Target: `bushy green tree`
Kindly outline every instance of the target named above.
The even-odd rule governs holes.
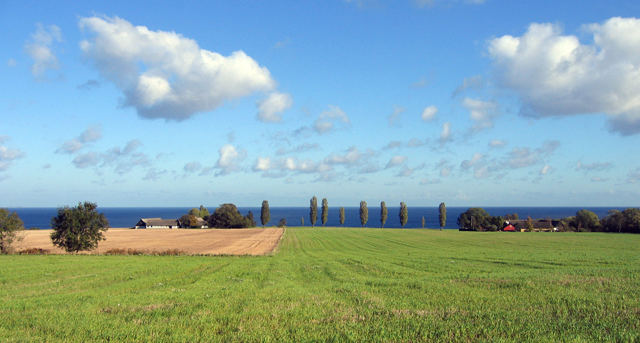
[[[442,230],[446,225],[447,211],[446,206],[444,202],[441,202],[439,206],[439,219],[440,229]]]
[[[75,252],[95,249],[98,245],[99,241],[105,239],[103,233],[108,230],[109,224],[105,216],[96,211],[97,207],[96,203],[87,202],[83,202],[72,208],[66,207],[58,209],[58,214],[51,221],[51,226],[53,230],[51,237],[53,244],[64,249],[68,252]]]
[[[192,208],[188,213],[189,215],[193,215],[197,217],[202,218],[206,220],[210,214],[207,208],[202,205],[201,204],[199,208]]]
[[[636,208],[628,208],[622,211],[624,219],[624,232],[635,233],[640,233],[640,209]]]
[[[361,201],[360,204],[360,214],[361,226],[363,227],[367,224],[368,220],[368,210],[366,201]]]
[[[457,225],[458,223],[460,229],[465,230],[473,230],[482,231],[490,225],[490,221],[491,217],[484,209],[480,208],[469,208],[468,210],[460,214],[457,220]]]
[[[261,221],[263,228],[270,220],[270,211],[269,204],[267,200],[263,200],[261,210]]]
[[[408,210],[407,205],[403,202],[400,203],[400,208],[399,217],[402,228],[403,227],[405,226],[408,220]]]
[[[16,212],[10,212],[6,209],[0,209],[0,254],[6,254],[12,252],[12,245],[18,238],[18,232],[24,229],[24,225],[22,221]]]
[[[215,210],[213,214],[209,216],[209,220],[208,221],[209,227],[216,228],[244,228],[248,227],[251,223],[242,215],[234,204],[222,204]]]
[[[504,217],[508,220],[517,220],[519,219],[519,215],[516,213],[511,213],[513,214],[508,214]]]
[[[617,210],[610,210],[606,216],[601,221],[601,225],[605,231],[610,232],[622,232],[624,224],[624,217],[621,211]]]
[[[325,226],[328,220],[328,200],[325,198],[323,198],[322,201],[321,213],[321,217],[322,225]]]
[[[533,225],[533,221],[531,217],[529,216],[527,217],[526,226],[526,230],[529,232],[533,231],[534,227]]]
[[[339,212],[339,221],[340,225],[344,225],[345,221],[345,211],[344,207],[340,207]]]
[[[200,217],[206,220],[209,216],[210,214],[207,208],[202,205],[200,205],[199,209]]]
[[[196,216],[192,214],[188,214],[181,216],[179,219],[180,226],[186,228],[194,228],[198,227],[198,221]]]
[[[281,218],[278,224],[278,227],[283,228],[285,228],[287,224],[286,219],[287,218]]]
[[[385,202],[383,200],[380,205],[381,207],[381,211],[380,218],[381,222],[381,226],[383,229],[387,220],[388,214],[388,210]]]
[[[594,212],[584,209],[577,211],[575,219],[578,229],[586,231],[598,231],[600,228],[600,221],[598,217]]]
[[[256,222],[253,214],[252,211],[248,211],[248,213],[245,217],[246,222],[248,227],[253,227],[257,226],[257,224]]]
[[[317,220],[317,212],[318,208],[317,204],[317,200],[316,196],[313,196],[310,200],[310,216],[311,226],[314,227]]]
[[[616,210],[611,210],[606,217],[601,220],[601,226],[604,231],[611,232],[617,232],[640,233],[640,209],[636,208],[628,208],[622,211]]]

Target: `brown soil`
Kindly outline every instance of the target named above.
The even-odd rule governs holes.
[[[137,229],[109,229],[105,234],[106,240],[99,241],[98,248],[88,253],[101,254],[113,249],[132,249],[144,251],[150,253],[159,253],[170,250],[178,250],[187,254],[263,255],[270,253],[275,249],[283,234],[282,228],[251,229]],[[51,230],[27,230],[22,233],[23,239],[15,244],[18,251],[31,248],[45,249],[54,254],[64,254],[64,250],[54,247],[50,238]]]

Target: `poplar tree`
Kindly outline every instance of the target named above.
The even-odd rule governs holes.
[[[264,200],[262,203],[261,214],[261,221],[263,228],[270,220],[270,211],[269,204],[267,200]]]
[[[314,227],[317,220],[317,200],[316,196],[313,196],[310,201],[310,219],[312,227],[313,228]]]
[[[422,223],[422,228],[425,228],[426,220],[424,216],[422,216],[421,225]]]
[[[367,224],[368,220],[368,210],[366,201],[361,201],[360,204],[360,218],[362,227],[363,227]]]
[[[405,203],[401,201],[400,205],[400,209],[399,216],[401,225],[403,228],[406,224],[408,220],[408,209]]]
[[[322,224],[324,227],[328,220],[328,202],[326,198],[323,198],[322,201],[322,207],[321,218]]]
[[[381,227],[384,228],[384,226],[387,220],[388,214],[388,210],[384,201],[382,201],[381,204],[381,213],[380,217],[381,223]]]
[[[345,212],[344,207],[340,207],[339,214],[339,219],[340,225],[344,225],[345,219]]]
[[[439,206],[439,221],[441,231],[442,229],[446,224],[446,219],[447,213],[446,206],[444,202],[441,202]]]
[[[304,226],[304,218],[305,217],[301,216],[301,226]]]

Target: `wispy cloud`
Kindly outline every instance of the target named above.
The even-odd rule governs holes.
[[[336,123],[342,123],[347,126],[350,125],[350,120],[346,113],[339,107],[333,105],[329,105],[327,110],[323,111],[318,118],[314,123],[313,127],[316,132],[320,134],[324,134],[329,132],[334,129]]]
[[[62,144],[55,152],[60,153],[72,154],[77,152],[85,147],[88,143],[92,143],[102,138],[102,130],[101,126],[97,125],[89,127],[85,130],[77,137],[67,141]]]
[[[52,70],[59,69],[59,62],[53,50],[53,46],[54,44],[62,41],[62,34],[60,29],[58,26],[54,25],[45,26],[40,23],[36,24],[36,30],[31,36],[29,40],[25,43],[24,48],[26,52],[31,58],[33,62],[31,69],[33,76],[37,78],[41,78],[45,77],[47,71]]]

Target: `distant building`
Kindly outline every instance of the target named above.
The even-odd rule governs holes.
[[[177,220],[179,227],[184,228],[208,228],[208,223],[203,218],[197,217],[196,216],[197,223],[195,227],[189,226],[188,223],[184,223],[180,222],[180,219]]]
[[[532,221],[533,231],[558,231],[558,227],[560,223],[560,220],[552,219],[534,219]],[[521,220],[507,220],[505,223],[506,227],[502,230],[507,232],[506,228],[510,226],[516,229],[514,231],[526,231],[528,226],[526,218],[525,220],[519,219]]]
[[[148,229],[163,228],[167,228],[171,229],[180,227],[178,221],[174,219],[150,218],[141,218],[137,224],[135,225],[135,229]]]
[[[507,225],[507,226],[503,228],[503,231],[514,232],[516,231],[515,227],[512,225],[511,224]]]

